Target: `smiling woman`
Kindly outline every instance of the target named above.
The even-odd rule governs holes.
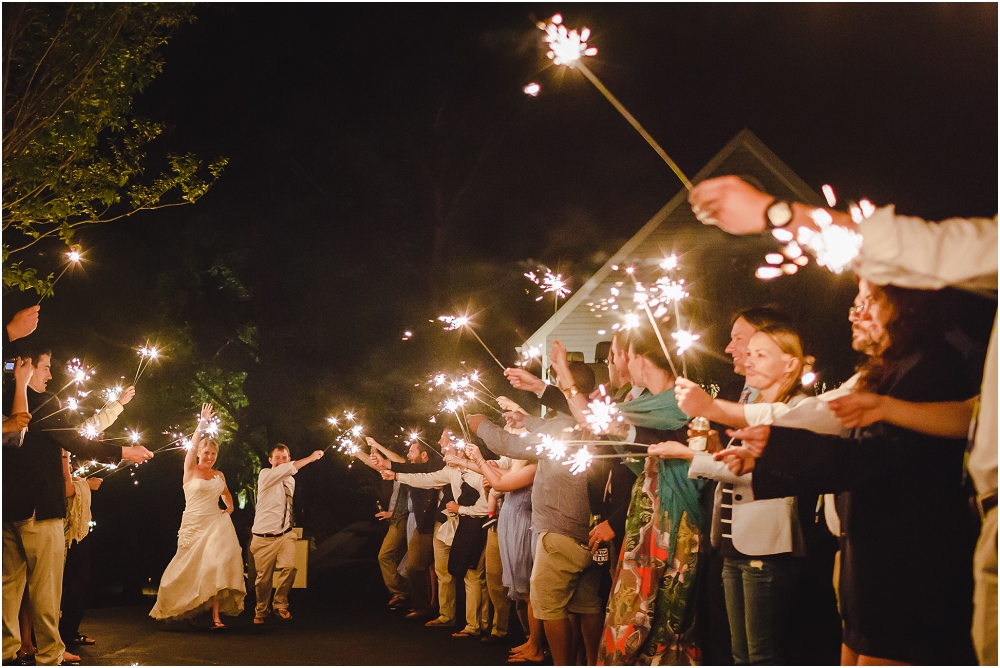
[[[155,605],[149,614],[156,619],[193,619],[203,611],[211,609],[214,629],[224,629],[219,612],[235,617],[242,611],[245,594],[242,551],[229,515],[233,510],[233,499],[226,485],[224,475],[213,468],[218,456],[218,444],[213,440],[202,437],[214,417],[211,404],[205,404],[200,415],[199,424],[185,457],[183,482],[186,504],[177,540],[177,552],[163,573]],[[220,497],[225,501],[226,511],[221,511],[217,505]]]

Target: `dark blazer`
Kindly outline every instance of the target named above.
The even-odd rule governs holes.
[[[34,513],[36,521],[65,517],[67,507],[62,465],[62,448],[82,457],[109,463],[118,463],[121,459],[121,448],[116,445],[82,439],[69,423],[66,412],[58,412],[62,405],[49,393],[37,393],[28,389],[29,410],[33,417],[21,448],[4,448],[2,468],[3,502],[2,518],[4,523],[30,519]]]
[[[884,423],[877,423],[863,430],[858,438],[844,439],[794,429],[772,428],[770,439],[753,473],[754,498],[770,498],[806,494],[837,493],[841,527],[841,611],[845,622],[844,639],[848,646],[860,653],[916,664],[960,664],[973,659],[969,632],[972,609],[972,558],[976,531],[970,524],[967,494],[963,484],[964,439],[945,439],[920,434]],[[979,392],[964,376],[961,363],[948,346],[914,353],[897,365],[896,373],[877,391],[899,399],[924,402],[965,400]]]

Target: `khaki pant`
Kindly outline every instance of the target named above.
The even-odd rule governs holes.
[[[407,521],[405,516],[399,520],[390,520],[388,530],[381,547],[378,559],[384,583],[392,596],[407,596],[409,592],[408,582],[398,571],[399,565],[407,551]]]
[[[980,665],[996,665],[998,654],[997,618],[998,610],[997,590],[998,586],[998,509],[993,507],[987,514],[983,521],[974,559],[975,591],[974,596],[973,639]]]
[[[466,571],[464,578],[466,599],[466,621],[465,632],[476,635],[488,627],[488,596],[486,588],[485,570],[485,548],[479,559],[477,566]]]
[[[508,596],[508,589],[503,586],[503,572],[497,531],[491,528],[488,532],[485,552],[486,582],[490,600],[493,607],[493,624],[492,635],[503,638],[507,636],[511,602]]]
[[[36,665],[60,665],[65,647],[58,630],[65,549],[63,519],[57,518],[37,522],[32,519],[15,523],[3,523],[3,551],[2,555],[3,587],[3,659],[7,661],[14,658],[21,643],[18,615],[26,585],[32,606],[32,621],[36,642]]]
[[[455,617],[456,595],[455,584],[451,575],[448,570],[448,565],[451,546],[438,539],[437,532],[442,523],[436,521],[434,531],[433,547],[434,555],[434,566],[438,581],[439,622],[443,624],[450,624],[454,622]]]
[[[257,600],[255,614],[256,618],[263,619],[268,615],[271,604],[271,597],[273,586],[273,575],[276,569],[278,573],[278,586],[274,593],[273,605],[274,609],[288,610],[288,595],[293,585],[297,571],[295,566],[296,546],[296,534],[292,531],[281,536],[268,538],[259,536],[252,536],[250,547],[256,571],[255,587]]]

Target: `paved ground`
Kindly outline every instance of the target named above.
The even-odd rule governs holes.
[[[382,586],[375,563],[339,570],[321,579],[316,577],[307,590],[293,590],[291,601],[295,618],[287,622],[271,617],[264,629],[252,626],[252,597],[247,597],[247,610],[237,619],[223,618],[231,627],[224,631],[209,631],[207,616],[199,621],[200,628],[192,629],[186,623],[168,624],[147,617],[154,600],[139,605],[88,610],[80,629],[98,640],[97,645],[79,649],[84,665],[494,665],[506,664],[507,646],[484,646],[478,639],[449,637],[453,629],[425,628],[383,608],[388,596]]]

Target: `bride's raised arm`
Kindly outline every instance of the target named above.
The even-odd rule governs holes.
[[[197,426],[191,440],[191,445],[185,454],[183,483],[187,483],[193,476],[197,463],[197,454],[202,438],[202,432],[208,425],[214,416],[213,408],[211,403],[205,403],[202,407]]]

